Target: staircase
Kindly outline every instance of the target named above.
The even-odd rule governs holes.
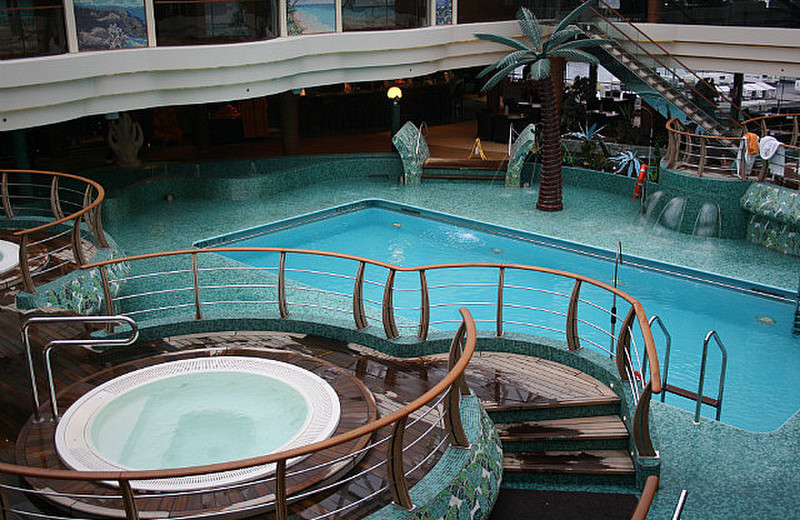
[[[685,123],[694,122],[711,135],[720,135],[729,134],[732,129],[738,129],[740,125],[709,99],[705,111],[676,87],[680,86],[686,93],[691,93],[694,88],[683,76],[700,79],[696,74],[637,29],[634,25],[623,18],[615,23],[595,9],[596,19],[591,23],[583,26],[584,31],[588,37],[612,40],[611,44],[586,49],[597,57],[602,65],[634,91],[647,103],[666,118],[677,117]],[[659,56],[652,54],[644,45],[655,46],[659,49]],[[684,74],[679,74],[676,70],[682,70]]]
[[[635,470],[629,451],[629,434],[619,415],[620,401],[615,395],[508,406],[486,406],[487,411],[495,423],[503,446],[504,456],[504,469],[503,488],[522,488],[553,485],[623,486],[632,490],[635,483]]]

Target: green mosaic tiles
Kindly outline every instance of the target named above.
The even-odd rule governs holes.
[[[741,200],[742,207],[752,214],[747,227],[746,236],[748,241],[789,255],[800,256],[800,193],[782,187],[761,183],[751,185]]]
[[[434,468],[415,486],[409,491],[415,508],[409,511],[392,504],[369,516],[369,520],[479,520],[488,518],[498,494],[502,475],[503,456],[500,442],[493,423],[474,396],[462,397],[461,414],[465,432],[470,443],[469,449],[449,448]]]

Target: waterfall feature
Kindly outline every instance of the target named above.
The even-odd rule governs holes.
[[[718,205],[714,203],[707,202],[702,205],[699,211],[696,218],[692,233],[694,236],[703,237],[720,238],[720,209]]]

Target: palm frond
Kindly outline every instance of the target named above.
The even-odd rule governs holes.
[[[550,76],[550,65],[549,60],[545,58],[542,58],[534,62],[532,66],[531,65],[530,75],[533,80],[540,80],[546,78]]]
[[[587,52],[576,49],[557,49],[549,52],[549,57],[563,58],[569,61],[585,62],[593,65],[598,63],[599,61],[597,57]]]
[[[583,31],[577,28],[568,28],[556,33],[554,32],[545,42],[543,46],[545,50],[553,48],[573,38],[578,35],[583,33]]]
[[[488,33],[479,33],[474,35],[475,37],[482,40],[489,41],[502,44],[517,50],[524,50],[534,52],[534,51],[524,44],[518,41],[511,38],[500,35]]]
[[[529,51],[523,51],[514,51],[508,54],[502,59],[495,64],[495,68],[503,68],[511,64],[520,60],[524,57],[531,57],[536,58],[539,56]]]
[[[555,34],[563,30],[572,23],[580,17],[583,12],[596,2],[596,0],[588,0],[577,7],[570,13],[558,23],[553,32]]]
[[[520,66],[526,65],[534,60],[533,58],[519,60],[507,66],[493,75],[484,85],[481,89],[481,93],[486,93],[508,76],[511,72]]]
[[[533,44],[536,51],[540,51],[542,49],[541,36],[541,26],[533,13],[528,9],[522,6],[517,12],[517,19],[525,37],[529,39]]]

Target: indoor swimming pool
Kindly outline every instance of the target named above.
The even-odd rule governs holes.
[[[792,332],[795,302],[790,291],[622,254],[616,277],[617,286],[640,300],[649,316],[657,315],[665,324],[672,340],[668,383],[696,390],[704,336],[715,329],[729,353],[721,421],[754,432],[774,431],[798,410],[799,389],[786,388],[780,393],[774,392],[774,381],[793,381],[800,376],[800,363],[796,362],[800,339]],[[452,262],[496,262],[533,265],[579,273],[614,285],[614,252],[384,201],[364,201],[202,241],[197,246],[263,246],[327,250],[357,255],[406,267]],[[458,297],[481,319],[481,302],[492,301],[495,282],[487,271],[485,280],[478,273],[468,289],[459,288]],[[310,285],[319,284],[312,271],[337,272],[337,259],[320,262],[317,258],[312,265],[290,264],[291,278]],[[413,314],[419,305],[419,294],[410,289],[415,282],[398,277],[395,303],[399,313]],[[704,394],[716,397],[719,375],[719,353],[711,343]],[[231,257],[251,266],[274,265],[274,259],[255,257],[248,253],[230,253]],[[463,281],[439,277],[437,272],[429,281],[434,290],[445,290]],[[693,411],[694,402],[669,394],[666,402]],[[653,327],[662,367],[666,340],[659,328]],[[553,315],[552,329],[563,328],[563,318]],[[555,286],[552,292],[569,294],[571,288]],[[608,338],[598,333],[594,339],[597,344],[608,343]],[[437,317],[435,308],[431,313],[431,324],[446,321]],[[380,302],[380,295],[367,291],[367,299]],[[704,408],[703,415],[714,417],[714,409]],[[382,273],[367,273],[379,281]],[[598,302],[610,309],[613,302]],[[338,290],[333,285],[322,289]],[[505,319],[515,321],[512,313]]]

